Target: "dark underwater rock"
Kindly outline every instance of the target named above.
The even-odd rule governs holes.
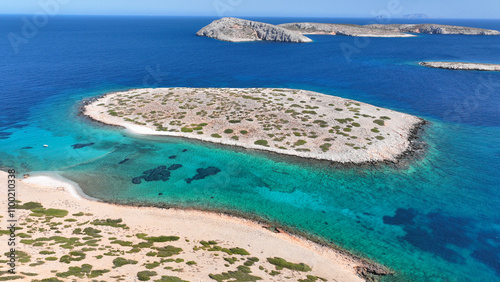
[[[214,167],[210,167],[206,168],[200,168],[196,170],[197,172],[197,174],[191,178],[187,179],[186,180],[186,181],[188,184],[195,180],[200,180],[205,178],[209,176],[218,174],[218,173],[222,171],[218,168]]]
[[[132,179],[132,183],[135,184],[140,184],[142,183],[141,178],[143,177],[136,177]]]
[[[73,149],[78,149],[83,148],[85,147],[94,145],[96,143],[91,142],[93,143],[84,143],[71,145],[72,148],[73,146]]]
[[[140,184],[141,183],[141,179],[143,179],[148,182],[155,181],[168,181],[171,174],[170,171],[167,171],[166,166],[159,166],[159,167],[145,171],[144,171],[142,176],[137,177],[133,178],[132,183],[136,184]]]
[[[176,170],[184,166],[180,165],[182,164],[173,164],[175,165],[171,165],[167,170],[171,171]]]

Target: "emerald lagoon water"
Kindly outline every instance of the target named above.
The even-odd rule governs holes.
[[[0,46],[4,59],[0,65],[0,98],[0,167],[15,168],[20,174],[53,171],[77,183],[87,195],[105,200],[124,203],[177,206],[232,212],[275,222],[327,240],[355,254],[385,265],[396,271],[385,281],[500,281],[500,73],[450,71],[424,68],[417,65],[420,60],[473,61],[500,63],[500,37],[442,36],[420,35],[416,38],[383,39],[375,38],[348,59],[344,56],[341,46],[355,43],[353,38],[313,36],[314,42],[307,44],[252,43],[234,44],[194,36],[195,31],[214,19],[205,18],[121,17],[56,17],[15,54],[5,36],[0,42]],[[136,136],[121,129],[98,124],[78,115],[80,101],[112,91],[152,86],[157,87],[283,87],[305,89],[348,98],[416,115],[430,121],[421,139],[427,143],[426,154],[404,166],[342,167],[330,164],[176,138]],[[168,181],[155,181],[133,184],[132,179],[147,170],[175,164],[183,166],[173,171]],[[22,24],[21,16],[1,16],[0,34],[19,30]],[[443,23],[500,29],[500,21],[450,21]],[[200,170],[210,167],[220,168],[220,173],[187,183]],[[326,22],[368,23],[370,19],[321,19]],[[299,21],[295,19],[259,19],[274,23]],[[75,143],[88,145],[74,150]]]

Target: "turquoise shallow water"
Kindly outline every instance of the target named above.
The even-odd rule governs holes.
[[[16,55],[12,54],[7,43],[2,41],[0,45],[8,55],[0,67],[4,87],[1,94],[0,166],[16,168],[19,172],[56,171],[79,184],[86,194],[97,198],[128,203],[163,204],[243,213],[279,223],[324,238],[358,255],[369,258],[393,268],[397,274],[385,280],[439,281],[500,280],[500,195],[498,191],[500,179],[500,101],[498,95],[500,77],[497,73],[454,72],[421,68],[414,63],[420,60],[472,60],[500,62],[498,38],[448,36],[442,37],[422,36],[411,40],[375,39],[348,64],[338,47],[340,43],[352,43],[351,39],[316,36],[314,43],[297,45],[256,43],[234,45],[193,36],[192,32],[211,20],[187,18],[100,18],[91,20],[84,18],[60,18]],[[156,82],[158,86],[244,87],[285,87],[306,89],[363,101],[417,115],[431,121],[423,138],[429,144],[425,157],[402,169],[389,166],[348,168],[220,146],[182,139],[134,136],[119,129],[100,125],[78,116],[78,104],[82,99],[113,91],[145,86],[143,78],[149,74],[147,68],[158,66],[169,74]],[[147,170],[180,163],[182,168],[172,171],[169,181],[132,183],[132,179]],[[198,168],[218,167],[221,173],[187,183],[186,179],[194,177]],[[17,29],[18,18],[1,17],[3,30]],[[468,23],[500,27],[500,21]],[[71,144],[95,144],[74,150]]]

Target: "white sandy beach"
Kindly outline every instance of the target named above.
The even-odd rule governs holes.
[[[181,240],[170,243],[183,249],[181,255],[183,259],[198,262],[193,266],[182,265],[181,270],[174,271],[160,267],[153,270],[159,273],[152,280],[158,279],[163,275],[173,275],[189,281],[212,281],[208,274],[228,271],[232,268],[223,265],[227,262],[212,252],[193,251],[193,247],[203,240],[216,240],[219,246],[230,248],[239,247],[246,249],[253,257],[257,257],[262,268],[252,268],[252,275],[263,277],[263,281],[284,281],[286,276],[292,278],[286,281],[296,281],[308,275],[315,275],[331,281],[363,281],[355,272],[355,266],[361,266],[361,262],[337,251],[285,233],[274,233],[255,222],[219,214],[197,211],[188,211],[173,209],[145,208],[121,206],[92,201],[78,195],[78,189],[72,184],[50,175],[40,175],[17,181],[17,198],[23,202],[39,202],[46,208],[62,209],[69,211],[68,217],[79,212],[92,213],[85,220],[105,219],[109,218],[114,219],[121,218],[130,229],[124,230],[106,226],[99,226],[104,237],[99,244],[106,245],[110,237],[116,237],[120,240],[132,240],[134,234],[145,233],[151,236],[179,236]],[[19,267],[20,271],[39,274],[34,279],[54,277],[53,271],[62,272],[67,271],[69,266],[78,266],[85,262],[101,269],[109,269],[112,271],[103,275],[99,280],[114,281],[114,276],[122,276],[127,281],[137,281],[136,273],[140,270],[144,270],[143,263],[153,259],[142,252],[127,254],[127,257],[140,262],[135,265],[127,265],[113,270],[112,256],[97,260],[90,252],[85,260],[66,264],[55,261],[48,261],[39,266],[29,266],[24,264]],[[280,257],[295,263],[301,262],[310,266],[313,271],[305,273],[286,269],[281,270],[281,275],[271,276],[264,271],[275,269],[265,259],[270,257]],[[46,245],[37,247],[21,244],[17,248],[31,255],[33,260],[39,256],[40,251],[49,250],[55,252],[55,257],[67,254],[69,250]],[[1,200],[2,206],[7,207],[7,197],[6,193],[7,173],[0,171]],[[18,217],[20,224],[28,217],[29,211],[19,210]],[[34,238],[38,236],[54,236],[51,229],[32,234]],[[73,228],[63,228],[58,236],[71,237]],[[2,244],[1,252],[7,252],[6,244]],[[7,236],[0,236],[1,240],[5,240]],[[0,270],[5,271],[3,266]]]

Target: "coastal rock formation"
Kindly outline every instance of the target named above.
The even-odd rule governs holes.
[[[484,71],[500,71],[500,64],[492,64],[476,63],[454,62],[421,62],[420,65],[428,67],[435,68],[454,70],[463,70]]]
[[[417,117],[351,100],[309,91],[290,89],[246,88],[159,88],[157,89],[138,89],[110,94],[85,107],[84,112],[87,116],[107,124],[122,126],[138,134],[174,136],[194,139],[221,144],[273,152],[282,154],[344,163],[361,164],[387,161],[396,162],[408,152],[415,152],[413,140],[424,121]]]
[[[224,41],[234,42],[257,41],[269,41],[292,42],[298,43],[305,42],[311,42],[312,40],[296,32],[292,31],[270,24],[228,17],[215,21],[198,31],[196,35],[209,37]]]
[[[382,24],[372,24],[365,27],[387,30],[390,31],[395,31],[411,33],[438,34],[445,34],[468,35],[500,35],[500,32],[496,30],[458,26],[447,25],[433,24],[390,24],[386,25]]]
[[[280,27],[290,30],[298,32],[302,34],[311,34],[334,35],[350,36],[365,37],[413,37],[414,35],[403,33],[399,31],[395,30],[374,28],[373,27],[351,24],[337,24],[317,23],[313,23],[306,22],[302,23],[290,23],[278,25]]]

